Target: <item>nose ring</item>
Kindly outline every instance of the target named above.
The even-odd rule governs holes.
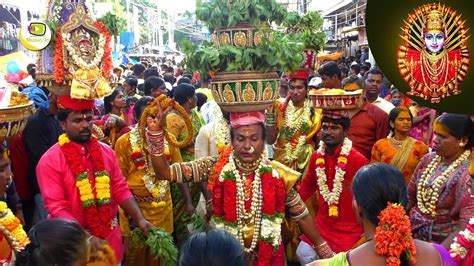
[[[249,150],[249,153],[252,154],[253,154],[255,150],[253,146],[251,146]]]

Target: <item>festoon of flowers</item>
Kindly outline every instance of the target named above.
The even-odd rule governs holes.
[[[163,200],[166,194],[169,189],[169,182],[164,180],[156,180],[154,177],[155,175],[150,165],[150,161],[147,154],[146,150],[142,145],[138,125],[131,130],[130,135],[130,142],[132,149],[132,159],[139,170],[140,169],[144,169],[145,173],[142,177],[142,180],[145,186],[149,193],[153,196],[154,200],[151,204],[154,207],[162,207],[166,206],[166,202]]]
[[[230,137],[230,127],[228,123],[222,115],[219,115],[219,116],[216,121],[213,128],[215,133],[216,141],[219,153],[223,151],[231,142]]]
[[[227,162],[221,170],[216,187],[221,186],[224,200],[222,204],[213,204],[214,210],[213,222],[217,228],[225,230],[234,235],[246,252],[251,253],[258,248],[258,265],[268,265],[271,259],[272,252],[279,247],[281,240],[281,225],[283,217],[285,191],[282,182],[279,178],[278,174],[271,166],[268,160],[262,159],[256,171],[252,184],[252,197],[250,205],[250,211],[247,212],[245,206],[245,193],[244,188],[245,178],[242,177],[236,166],[232,152]],[[253,225],[253,234],[251,243],[249,247],[245,247],[244,238],[244,231],[250,230],[247,226],[246,221]],[[213,200],[217,200],[215,194]]]
[[[454,162],[449,165],[447,169],[442,172],[432,183],[430,181],[432,174],[436,172],[436,170],[442,161],[442,156],[437,155],[433,158],[427,167],[423,172],[417,184],[417,206],[420,211],[425,214],[433,216],[436,216],[436,207],[441,191],[441,187],[446,181],[449,177],[464,161],[468,159],[471,151],[467,150],[457,158]]]
[[[302,109],[299,113],[296,109],[292,101],[289,101],[287,106],[284,111],[285,115],[284,117],[283,130],[288,136],[288,138],[292,139],[298,135],[296,145],[295,145],[290,141],[285,145],[286,157],[287,162],[292,162],[298,158],[303,146],[306,142],[306,136],[303,131],[303,124],[307,123],[310,119],[311,109],[308,101],[305,101]]]
[[[100,144],[95,138],[91,138],[90,143],[90,154],[94,172],[95,196],[93,192],[93,188],[89,180],[89,172],[81,153],[80,145],[71,142],[66,133],[59,136],[59,145],[65,157],[68,164],[76,178],[76,184],[85,213],[87,228],[93,235],[105,239],[109,235],[113,228],[110,212],[111,195],[109,174],[106,170]]]
[[[474,217],[470,218],[469,222],[465,230],[461,231],[454,239],[453,243],[450,246],[450,251],[449,251],[452,258],[459,263],[460,262],[465,258],[468,253],[469,253],[470,249],[474,247]]]
[[[0,232],[4,235],[12,249],[18,252],[22,251],[30,242],[29,238],[24,230],[20,220],[13,213],[7,206],[6,202],[0,201]]]
[[[326,147],[323,141],[320,141],[318,151],[317,149],[316,169],[317,181],[321,195],[323,196],[324,201],[328,204],[329,208],[329,216],[336,217],[338,216],[338,206],[340,195],[342,191],[343,184],[346,166],[347,166],[349,153],[352,147],[352,142],[349,138],[345,138],[342,145],[340,155],[337,160],[337,163],[335,169],[335,175],[332,192],[329,190],[327,177],[325,171],[326,168],[324,156]]]

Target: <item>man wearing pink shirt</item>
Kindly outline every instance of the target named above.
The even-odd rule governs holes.
[[[76,155],[65,154],[64,144],[55,144],[41,158],[37,167],[37,174],[39,186],[50,218],[61,218],[76,221],[86,230],[90,232],[92,236],[91,243],[94,248],[102,238],[108,241],[109,245],[113,248],[118,262],[122,261],[123,256],[122,237],[117,221],[118,206],[122,207],[134,220],[146,235],[148,229],[153,226],[145,220],[128,187],[126,180],[122,175],[114,152],[110,147],[91,138],[92,132],[93,100],[78,100],[72,99],[68,96],[58,96],[58,103],[59,110],[57,116],[63,131],[69,140],[68,144],[71,150],[77,151]],[[78,165],[86,169],[94,198],[92,207],[99,217],[107,217],[106,221],[99,221],[86,215],[88,211],[84,208],[76,181],[77,176],[72,169],[78,169]],[[103,161],[103,168],[109,177],[110,197],[110,203],[103,209],[97,199],[96,178],[93,173],[99,171],[97,161]],[[101,156],[96,156],[94,151],[100,150]],[[103,225],[102,230],[98,230],[99,225]],[[71,158],[77,158],[72,164]]]

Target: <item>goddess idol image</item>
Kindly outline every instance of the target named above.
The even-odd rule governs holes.
[[[465,22],[461,20],[461,15],[457,13],[447,6],[439,4],[427,4],[416,9],[408,16],[408,20],[404,21],[403,33],[400,37],[405,41],[398,51],[398,65],[401,75],[408,84],[410,88],[408,95],[421,97],[434,103],[438,103],[444,98],[451,95],[457,95],[462,92],[457,88],[467,74],[470,62],[467,44],[467,33],[468,29],[465,26]]]

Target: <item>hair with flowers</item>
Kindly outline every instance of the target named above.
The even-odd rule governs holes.
[[[376,247],[375,252],[379,255],[386,256],[386,264],[389,266],[397,266],[401,264],[400,256],[403,254],[410,264],[416,264],[416,250],[410,229],[410,222],[409,218],[406,214],[404,207],[399,204],[388,203],[388,207],[380,213],[378,217],[380,221],[378,226],[376,227],[375,240]]]
[[[386,164],[378,163],[374,163],[365,166],[360,169],[354,177],[352,186],[353,194],[358,205],[362,210],[364,218],[368,220],[377,227],[375,237],[376,249],[376,253],[386,257],[386,265],[393,266],[407,263],[414,264],[416,260],[416,251],[410,229],[410,221],[405,211],[408,201],[405,180],[400,171],[394,167]]]

